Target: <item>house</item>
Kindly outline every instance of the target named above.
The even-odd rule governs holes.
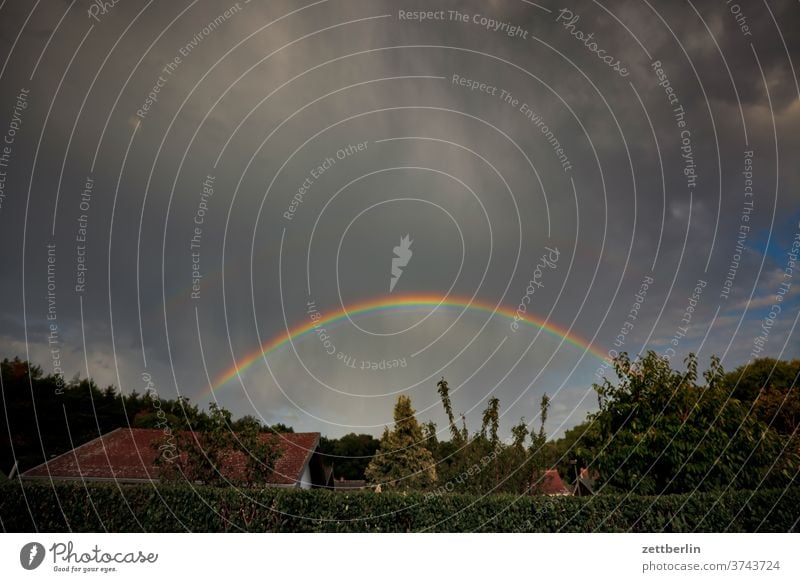
[[[540,481],[534,483],[533,489],[537,494],[555,496],[562,496],[571,495],[570,491],[563,482],[557,470],[555,469],[546,470]]]
[[[24,472],[20,477],[25,480],[50,480],[109,481],[124,483],[146,483],[158,481],[160,469],[157,460],[160,453],[159,448],[165,441],[165,434],[161,429],[118,428]],[[265,484],[269,486],[306,489],[322,487],[332,487],[333,477],[331,468],[325,465],[319,450],[320,433],[308,433],[261,434],[260,438],[273,441],[280,451],[280,455],[270,476]],[[244,453],[238,452],[231,454],[225,466],[220,469],[224,476],[234,477],[244,470],[245,460]]]
[[[572,495],[581,497],[586,496],[592,496],[594,493],[594,480],[590,478],[588,468],[582,468],[573,488]]]

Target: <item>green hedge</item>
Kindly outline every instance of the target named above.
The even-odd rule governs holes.
[[[251,491],[170,485],[140,486],[59,483],[54,486],[29,482],[22,486],[18,483],[0,484],[0,524],[5,531],[80,532],[172,532],[176,531],[341,532],[473,531],[506,532],[618,532],[757,531],[786,532],[796,530],[800,509],[800,486],[783,490],[739,491],[718,495],[711,493],[654,497],[595,496],[591,498],[491,496],[487,497],[452,495],[433,497],[420,494],[375,493],[367,492],[342,493],[320,490],[307,491],[280,489]]]

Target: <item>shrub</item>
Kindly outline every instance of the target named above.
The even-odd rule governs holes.
[[[138,485],[59,483],[53,484],[12,482],[0,484],[0,522],[6,531],[77,532],[178,532],[189,531],[210,532],[241,531],[264,532],[409,532],[414,531],[479,532],[756,532],[789,532],[797,529],[800,515],[800,487],[770,490],[672,495],[658,497],[601,495],[590,498],[445,495],[358,492],[340,493],[324,490],[302,490],[271,488],[256,490],[188,486],[184,484]]]

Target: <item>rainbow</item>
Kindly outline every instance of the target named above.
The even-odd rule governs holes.
[[[237,361],[232,366],[216,377],[211,387],[204,392],[204,396],[222,387],[251,366],[261,357],[268,355],[293,341],[297,341],[311,334],[319,327],[329,327],[346,320],[348,315],[352,318],[385,312],[424,308],[452,308],[475,312],[483,312],[513,320],[517,316],[516,309],[500,306],[495,306],[483,301],[465,298],[428,295],[405,295],[366,300],[323,315],[315,321],[308,321],[298,325],[275,336]],[[527,312],[519,321],[540,330],[602,360],[607,356],[577,334]]]

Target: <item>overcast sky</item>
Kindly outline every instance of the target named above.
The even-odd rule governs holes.
[[[102,9],[87,0],[36,3],[8,0],[0,10],[0,356],[29,358],[43,368],[143,392],[143,373],[151,374],[162,398],[182,394],[203,405],[214,399],[235,412],[337,436],[352,431],[379,434],[399,393],[409,393],[422,421],[433,420],[446,431],[435,382],[448,378],[456,412],[465,412],[474,429],[490,395],[500,397],[503,433],[521,417],[534,422],[543,392],[553,399],[547,430],[555,435],[577,423],[597,404],[591,387],[608,352],[655,350],[679,366],[688,352],[698,352],[703,367],[713,353],[731,370],[756,355],[798,358],[800,266],[793,263],[800,241],[800,97],[797,77],[800,52],[800,8],[796,2],[493,2],[331,1],[151,2],[124,0]],[[215,380],[266,342],[345,309],[348,316],[265,354],[224,383]],[[529,317],[567,336],[512,322],[521,304]],[[410,305],[413,296],[443,299],[447,305]],[[384,309],[356,311],[366,301]]]

